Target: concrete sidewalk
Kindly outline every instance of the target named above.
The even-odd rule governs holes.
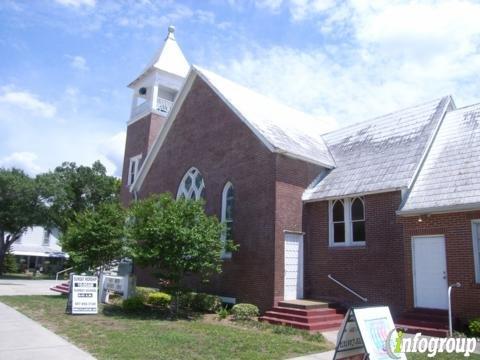
[[[61,283],[60,281],[50,280],[9,279],[0,279],[0,296],[27,295],[54,295],[59,293],[50,290],[50,287],[54,286]]]
[[[95,360],[92,356],[68,342],[64,339],[43,327],[34,321],[6,305],[0,302],[0,359],[19,360],[28,360],[32,359],[41,360]]]

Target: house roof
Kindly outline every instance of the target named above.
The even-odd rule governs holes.
[[[406,199],[399,212],[403,215],[436,212],[450,210],[469,210],[475,208],[480,208],[480,104],[470,106],[448,112],[445,117],[423,166]]]
[[[336,167],[321,174],[317,180],[303,193],[303,200],[311,201],[351,195],[402,189],[408,188],[416,174],[441,120],[447,110],[455,107],[452,98],[448,96],[375,118],[369,121],[359,123],[328,133],[323,136],[335,161]]]
[[[62,258],[67,258],[69,257],[67,253],[63,252],[56,247],[38,245],[13,243],[11,247],[11,252],[13,255],[26,256],[53,257]]]
[[[321,135],[327,132],[330,127],[327,121],[311,116],[249,89],[202,68],[195,66],[195,70],[198,74],[247,124],[255,133],[271,146],[273,151],[282,153],[330,168],[334,167],[335,163]]]
[[[152,147],[145,160],[134,183],[132,184],[131,191],[139,190],[171,126],[175,119],[179,109],[190,90],[194,80],[197,76],[204,80],[210,87],[271,151],[317,164],[327,168],[335,167],[335,163],[321,135],[327,131],[330,125],[325,121],[318,119],[287,106],[197,66],[192,66],[184,85],[168,117],[165,125],[157,136]]]
[[[189,72],[190,66],[181,49],[176,41],[174,34],[175,30],[174,26],[169,26],[168,33],[163,45],[148,64],[144,70],[129,86],[130,87],[147,73],[154,69],[162,70],[168,73],[176,75],[180,77],[185,78]]]

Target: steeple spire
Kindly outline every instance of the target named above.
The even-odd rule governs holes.
[[[171,24],[168,28],[168,33],[161,48],[157,52],[141,74],[128,86],[130,87],[134,86],[137,81],[144,77],[153,70],[157,70],[184,78],[187,76],[190,66],[177,42],[175,38],[175,27]]]

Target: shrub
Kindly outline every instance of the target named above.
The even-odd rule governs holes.
[[[225,307],[221,307],[218,311],[217,309],[217,313],[219,320],[224,319],[226,319],[229,314],[229,310]]]
[[[149,293],[147,299],[147,303],[153,305],[161,307],[166,308],[171,304],[172,299],[171,295],[168,294],[163,292],[152,292],[154,293]]]
[[[471,336],[476,337],[480,337],[480,318],[476,318],[469,321],[469,325],[468,326],[470,333]]]
[[[203,312],[207,312],[214,313],[220,308],[222,303],[220,297],[213,295],[202,293],[197,293],[194,297],[192,305],[192,309],[196,311]]]
[[[147,302],[149,294],[157,292],[158,290],[148,287],[136,287],[136,295],[142,298],[144,302]]]
[[[137,295],[130,298],[126,299],[122,302],[122,307],[124,311],[129,312],[137,312],[143,310],[145,306],[144,305],[143,298]]]
[[[193,304],[197,293],[193,292],[182,292],[177,295],[178,297],[177,299],[179,307],[183,309],[193,309]]]
[[[232,315],[233,313],[234,320],[250,320],[255,317],[259,317],[259,311],[258,307],[252,304],[245,303],[241,303],[233,306],[232,311]]]

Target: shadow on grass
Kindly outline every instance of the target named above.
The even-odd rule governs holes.
[[[203,314],[199,313],[184,311],[185,310],[180,311],[176,314],[168,310],[164,310],[147,307],[141,310],[135,311],[125,311],[121,306],[117,305],[111,305],[107,304],[103,306],[102,314],[109,317],[125,319],[146,320],[146,321],[151,320],[176,321],[181,320],[193,321],[201,319],[203,316]]]

